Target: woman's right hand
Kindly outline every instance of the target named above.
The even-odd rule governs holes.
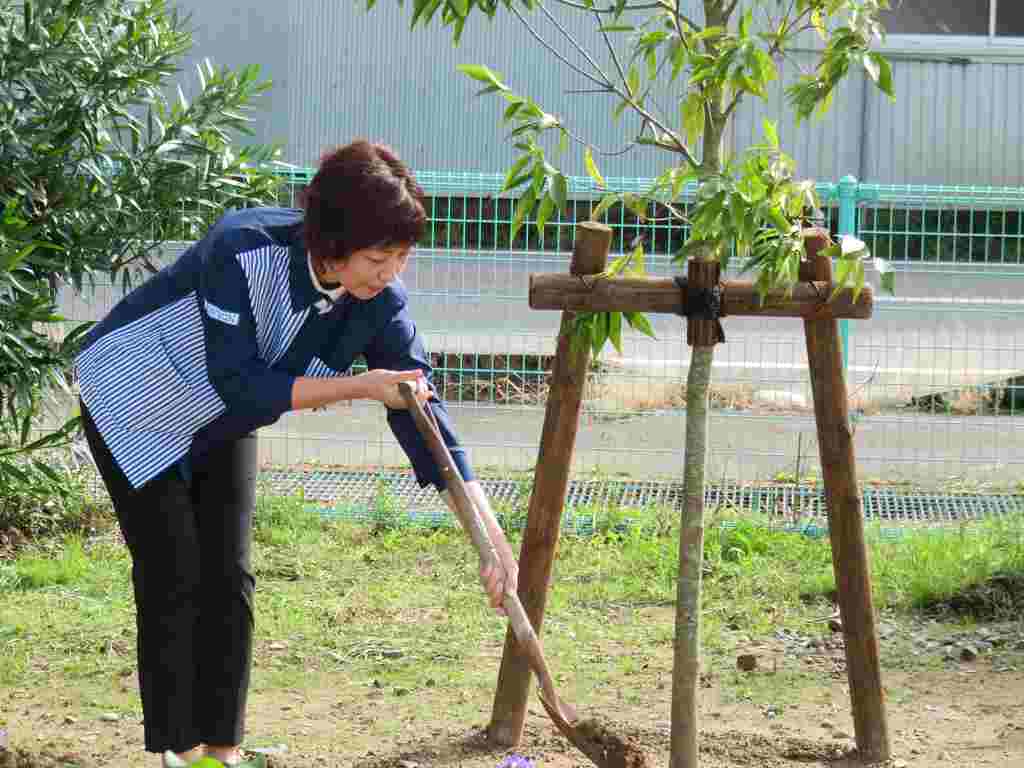
[[[400,382],[406,381],[414,384],[418,400],[423,403],[430,399],[432,393],[422,370],[417,369],[405,371],[393,371],[382,369],[374,369],[353,377],[359,385],[364,398],[379,401],[389,408],[399,410],[405,410],[407,406],[397,386]]]

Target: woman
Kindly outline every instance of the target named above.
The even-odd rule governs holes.
[[[120,301],[90,333],[77,361],[84,429],[131,554],[137,617],[139,684],[144,714],[145,749],[163,754],[165,765],[193,762],[206,754],[230,765],[239,763],[251,659],[254,581],[249,561],[257,461],[254,431],[277,420],[285,411],[315,408],[343,400],[370,399],[385,405],[390,427],[410,461],[421,486],[433,484],[451,506],[440,472],[399,396],[397,382],[416,381],[421,401],[431,409],[498,548],[502,565],[479,572],[491,604],[500,614],[503,593],[516,587],[516,560],[471,470],[444,407],[431,386],[431,368],[407,306],[407,295],[398,278],[426,225],[423,193],[406,167],[388,147],[360,140],[326,154],[302,199],[302,209],[259,208],[230,212],[176,261]],[[369,370],[361,375],[345,375],[357,355],[364,355]]]

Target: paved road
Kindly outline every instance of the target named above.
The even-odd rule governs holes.
[[[875,408],[907,404],[911,397],[968,384],[999,382],[1024,371],[1024,269],[981,272],[918,269],[897,275],[898,298],[880,297],[872,320],[850,322],[850,389],[857,402],[873,415]],[[431,350],[470,355],[551,354],[560,314],[530,310],[525,296],[530,272],[566,270],[566,257],[537,254],[491,254],[424,251],[417,255],[404,278],[413,295],[415,318]],[[681,318],[655,317],[656,342],[635,334],[626,338],[622,356],[607,351],[605,359],[613,372],[579,435],[579,467],[651,475],[676,473],[681,463],[683,413],[669,410],[649,412],[672,397],[685,377],[689,354]],[[863,475],[923,479],[962,474],[985,478],[1006,473],[1022,475],[1024,436],[1020,419],[921,415],[895,416],[871,415],[860,422],[857,434],[858,461]],[[727,342],[716,350],[715,385],[728,392],[783,391],[809,399],[802,322],[729,317],[726,322]],[[293,414],[265,434],[263,458],[283,464],[315,459],[343,464],[390,463],[403,461],[376,410],[356,407],[315,414]],[[709,469],[712,476],[764,477],[795,466],[797,454],[815,455],[813,423],[807,414],[784,416],[715,415]],[[458,426],[473,449],[476,463],[526,468],[535,461],[543,410],[456,405]],[[65,314],[78,320],[98,317],[117,296],[107,288],[89,304],[67,293],[62,296]]]
[[[856,422],[855,442],[859,477],[934,483],[958,477],[989,482],[1016,482],[1024,478],[1024,417],[948,417],[886,415],[862,418]],[[285,465],[313,462],[351,466],[404,464],[404,458],[376,406],[358,405],[315,413],[289,414],[277,425],[261,432],[261,457],[264,462]],[[711,418],[708,479],[760,480],[795,471],[799,453],[802,474],[817,468],[817,443],[812,416],[768,415],[753,417],[717,412]],[[638,477],[679,476],[685,432],[685,412],[666,411],[613,419],[585,412],[577,440],[576,471],[598,471],[608,474],[624,473]],[[453,406],[453,418],[475,466],[491,466],[506,469],[530,469],[535,465],[544,415],[540,408]]]

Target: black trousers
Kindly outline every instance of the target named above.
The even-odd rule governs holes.
[[[132,576],[137,616],[138,678],[144,717],[145,750],[183,752],[199,744],[232,745],[241,743],[252,656],[254,578],[250,558],[257,469],[256,436],[223,444],[193,463],[190,486],[174,466],[135,491],[105,445],[83,403],[83,426],[93,456],[110,496],[132,559]]]

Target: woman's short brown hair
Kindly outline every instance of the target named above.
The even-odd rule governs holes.
[[[389,146],[359,139],[328,151],[321,158],[317,173],[300,195],[300,202],[305,212],[303,230],[306,245],[316,260],[342,261],[357,250],[412,245],[422,239],[426,224],[424,194],[408,168]]]

